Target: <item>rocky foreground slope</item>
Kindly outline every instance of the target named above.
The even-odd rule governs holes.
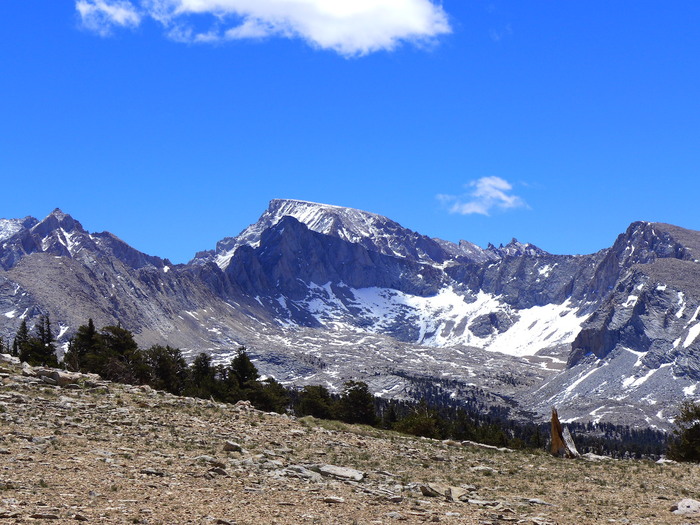
[[[235,406],[196,399],[181,398],[151,389],[108,383],[95,376],[59,376],[55,371],[27,367],[6,356],[0,356],[0,515],[2,523],[227,524],[386,524],[397,523],[494,524],[517,523],[540,525],[617,523],[634,524],[687,524],[700,522],[699,514],[678,514],[679,502],[700,498],[700,466],[591,458],[578,460],[556,459],[544,453],[489,448],[471,443],[444,442],[415,438],[369,428],[261,412],[242,402]]]

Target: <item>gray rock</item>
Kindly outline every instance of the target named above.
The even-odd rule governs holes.
[[[231,441],[226,441],[223,448],[224,451],[239,452],[243,452],[243,449],[241,445],[235,442]]]
[[[420,484],[419,489],[424,496],[429,497],[446,497],[450,489],[448,485],[436,483]]]
[[[365,476],[365,473],[355,469],[331,465],[323,465],[318,468],[318,472],[323,476],[330,477],[345,481],[353,481],[358,482],[363,480]]]
[[[683,499],[671,508],[671,511],[675,514],[679,515],[696,516],[700,515],[700,501],[692,499]]]

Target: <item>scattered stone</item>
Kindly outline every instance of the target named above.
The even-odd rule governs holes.
[[[427,484],[420,484],[419,489],[424,496],[429,497],[447,497],[450,487],[447,485],[436,483],[429,483]]]
[[[227,467],[225,463],[211,456],[206,455],[202,455],[194,458],[195,462],[207,463],[213,467],[223,468]]]
[[[612,461],[612,457],[599,455],[592,453],[586,453],[581,455],[582,458],[587,460],[590,461],[600,462],[601,461]]]
[[[469,492],[474,491],[466,488],[451,486],[448,490],[446,496],[448,500],[456,502],[461,501],[468,499]]]
[[[407,517],[402,514],[401,513],[396,511],[393,511],[388,513],[387,512],[386,516],[391,519],[402,521],[408,520],[407,519]]]
[[[140,473],[151,476],[164,477],[165,473],[161,471],[153,469],[148,468],[140,470]]]
[[[73,518],[74,520],[83,522],[88,521],[88,518],[80,514],[75,514]]]
[[[216,467],[209,469],[210,473],[222,476],[228,476],[228,474],[226,470],[220,467]]]
[[[331,465],[323,465],[318,468],[318,472],[323,476],[330,477],[345,481],[354,481],[358,482],[363,480],[366,474],[355,469]]]
[[[243,450],[242,446],[239,444],[235,442],[231,441],[226,441],[223,448],[224,451],[235,452],[242,452]]]
[[[333,496],[327,496],[323,498],[323,503],[336,504],[345,503],[345,499],[341,497]]]
[[[473,472],[480,472],[485,473],[483,472],[493,473],[497,473],[496,469],[486,466],[480,465],[478,466],[472,467],[469,469]]]
[[[16,518],[20,516],[19,512],[6,509],[0,508],[0,519],[5,519]]]
[[[494,501],[475,499],[468,499],[467,502],[468,503],[472,505],[494,507],[500,505],[500,501]]]
[[[35,519],[42,519],[51,520],[60,519],[58,515],[57,514],[47,513],[35,513],[30,515],[30,518]]]
[[[674,514],[681,515],[696,516],[700,515],[700,501],[692,499],[683,499],[671,508],[671,510]]]
[[[527,502],[531,504],[537,505],[548,506],[554,506],[553,504],[549,503],[538,498],[529,498],[531,499],[527,499]]]

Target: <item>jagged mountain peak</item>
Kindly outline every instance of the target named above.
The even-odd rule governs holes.
[[[386,255],[409,258],[417,261],[440,264],[458,254],[465,256],[457,245],[443,241],[439,241],[417,233],[384,216],[358,209],[291,199],[273,199],[259,220],[247,228],[236,237],[225,238],[217,244],[216,250],[197,254],[192,263],[202,263],[213,260],[221,269],[227,268],[237,248],[244,245],[257,247],[264,231],[280,222],[283,217],[291,216],[311,230],[323,234],[333,236],[354,244],[359,244],[369,250]]]
[[[612,254],[619,260],[620,264],[644,264],[659,258],[673,258],[687,260],[693,259],[693,252],[700,255],[700,233],[667,224],[642,221],[637,221],[630,224],[626,231],[618,236],[611,250]]]
[[[526,255],[531,256],[544,256],[549,255],[549,253],[530,243],[522,243],[514,237],[507,245],[500,244],[498,248],[491,243],[488,244],[487,251],[500,258],[505,257],[522,256]]]
[[[32,233],[40,236],[45,237],[55,231],[61,230],[65,233],[70,233],[74,232],[83,233],[87,233],[83,228],[81,224],[70,215],[65,213],[58,208],[56,208],[46,217],[31,228]]]

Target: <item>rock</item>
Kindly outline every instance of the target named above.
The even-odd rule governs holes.
[[[322,476],[331,477],[344,481],[354,481],[358,482],[363,480],[365,476],[365,473],[351,468],[341,467],[333,465],[323,465],[318,468],[318,471]]]
[[[692,499],[683,499],[671,508],[671,510],[674,514],[681,515],[696,516],[700,515],[700,501]]]
[[[78,382],[83,376],[82,374],[69,372],[50,368],[36,368],[34,371],[35,375],[43,381],[47,383],[64,387],[70,384],[77,384]]]
[[[88,521],[88,518],[80,514],[75,514],[73,518],[74,520],[83,522]]]
[[[202,455],[194,458],[194,462],[209,463],[212,467],[225,468],[226,464],[224,462],[220,461],[215,458],[211,456],[206,455]]]
[[[448,495],[450,488],[448,485],[436,483],[420,484],[419,489],[424,496],[429,497],[448,497]]]
[[[308,469],[302,466],[298,465],[291,465],[286,468],[281,470],[275,471],[273,474],[280,476],[290,477],[294,477],[308,480],[314,482],[319,482],[322,480],[322,476],[317,472]]]
[[[531,504],[537,505],[550,506],[555,506],[552,504],[544,501],[538,498],[529,498],[531,499],[527,499],[527,502]]]
[[[484,472],[495,473],[497,472],[494,468],[486,466],[480,465],[478,466],[472,467],[469,469],[473,472]]]
[[[228,476],[228,474],[226,470],[220,467],[215,467],[210,469],[207,471],[213,474],[224,476]]]
[[[243,449],[241,445],[235,442],[231,441],[226,441],[223,448],[224,451],[237,452],[243,452]]]
[[[587,460],[590,461],[611,461],[612,457],[599,455],[592,453],[589,452],[581,455],[582,458]]]
[[[166,476],[164,472],[148,468],[140,470],[140,473],[145,475],[162,477]]]
[[[9,364],[19,365],[21,361],[18,357],[13,356],[9,354],[2,353],[1,355],[0,353],[0,362],[11,363]]]
[[[57,514],[47,513],[35,513],[30,515],[30,518],[40,520],[40,519],[49,520],[55,520],[60,518]]]
[[[345,499],[341,497],[333,496],[327,496],[323,498],[323,502],[325,503],[336,504],[344,503]]]
[[[402,521],[407,520],[407,519],[408,518],[399,512],[393,511],[386,514],[388,518]]]
[[[447,499],[455,502],[460,501],[464,499],[468,499],[468,495],[470,491],[466,488],[460,487],[450,486],[446,495]]]
[[[468,503],[472,505],[483,506],[497,506],[501,503],[497,501],[484,500],[476,499],[468,499],[467,502]]]

